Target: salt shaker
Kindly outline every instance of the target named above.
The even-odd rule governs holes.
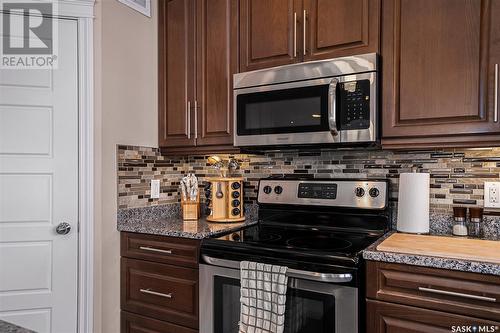
[[[468,227],[468,235],[471,237],[481,238],[483,235],[482,225],[483,217],[483,208],[477,207],[473,207],[469,208],[470,218],[470,219]]]
[[[453,207],[454,217],[454,221],[452,233],[456,236],[467,236],[468,232],[466,222],[466,217],[467,209],[464,207]]]

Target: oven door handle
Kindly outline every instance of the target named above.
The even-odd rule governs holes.
[[[352,274],[348,273],[339,274],[331,273],[323,273],[300,270],[292,269],[288,268],[286,273],[288,277],[293,278],[309,280],[322,282],[333,283],[345,283],[349,282],[353,280]],[[237,261],[216,258],[205,255],[201,255],[204,262],[210,265],[218,266],[227,268],[240,269],[240,263]]]
[[[336,91],[337,85],[339,81],[337,78],[333,78],[330,83],[329,85],[328,96],[328,121],[330,132],[331,132],[333,136],[338,136],[339,133],[337,129],[336,118],[336,112],[337,114],[336,107]]]

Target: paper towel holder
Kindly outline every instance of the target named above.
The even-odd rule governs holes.
[[[430,173],[412,172],[410,173],[401,173],[400,177],[398,199],[398,206],[396,226],[397,231],[401,232],[417,234],[427,234],[430,232],[429,221]]]

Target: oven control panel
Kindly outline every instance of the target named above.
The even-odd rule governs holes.
[[[298,193],[297,197],[300,198],[324,199],[336,199],[337,195],[337,184],[333,183],[334,184],[324,183],[299,183],[298,188]]]
[[[371,209],[385,209],[387,205],[388,191],[388,180],[357,180],[353,179],[323,180],[266,179],[262,179],[259,183],[258,200],[259,204],[309,205],[339,207]]]

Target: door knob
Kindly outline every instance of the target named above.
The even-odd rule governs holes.
[[[56,233],[61,235],[65,235],[69,233],[71,229],[71,225],[69,223],[63,222],[56,227]]]

